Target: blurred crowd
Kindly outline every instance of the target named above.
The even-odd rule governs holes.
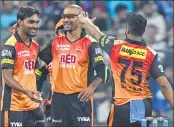
[[[147,44],[159,53],[160,56],[163,61],[163,63],[165,70],[164,70],[167,77],[174,88],[173,79],[173,42],[174,44],[173,37],[173,1],[147,1],[149,0],[141,1],[91,1],[87,0],[79,1],[58,1],[48,0],[36,1],[32,0],[28,1],[24,0],[22,1],[5,1],[1,2],[0,14],[1,18],[1,25],[0,23],[1,33],[0,38],[2,47],[3,44],[10,35],[9,29],[16,22],[16,18],[18,9],[22,6],[29,5],[36,8],[40,11],[41,18],[39,31],[35,40],[40,44],[41,48],[51,41],[51,39],[54,35],[54,28],[56,23],[61,19],[61,15],[64,7],[70,4],[77,4],[81,6],[84,10],[88,12],[90,17],[97,17],[95,24],[105,33],[114,36],[118,39],[125,39],[124,29],[124,25],[126,20],[126,13],[134,11],[139,12],[147,18],[147,24],[146,31],[144,35],[144,40],[146,40]],[[110,81],[99,88],[94,95],[95,99],[95,113],[96,123],[101,124],[106,123],[106,119],[109,112],[109,103],[111,98],[112,88],[112,82]],[[153,116],[163,116],[171,118],[172,116],[172,112],[171,108],[163,96],[158,85],[155,80],[150,77],[149,80],[149,84],[153,94]],[[43,90],[47,89],[49,86],[46,81]]]

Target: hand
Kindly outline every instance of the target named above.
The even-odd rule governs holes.
[[[15,23],[10,29],[10,32],[12,36],[16,31],[18,31],[17,23]]]
[[[29,91],[29,89],[26,93],[27,96],[33,101],[38,103],[42,103],[43,101],[43,100],[39,92],[35,91]]]
[[[91,85],[89,85],[89,86],[79,93],[78,98],[80,98],[80,101],[85,102],[86,101],[87,102],[91,96],[92,96],[96,88]]]
[[[91,19],[89,19],[88,14],[88,12],[84,12],[84,11],[78,16],[79,18],[79,22],[83,24],[87,23],[85,22],[90,22],[94,23],[94,22],[96,19],[96,17],[95,17]]]
[[[40,106],[44,113],[44,111],[47,111],[45,110],[51,106],[51,101],[49,100],[44,100],[41,104]]]

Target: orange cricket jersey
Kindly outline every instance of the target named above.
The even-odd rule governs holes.
[[[117,40],[115,41],[116,45],[113,45],[110,56],[111,62],[111,68],[113,73],[114,83],[115,84],[114,91],[114,96],[115,104],[117,105],[121,105],[126,103],[132,100],[151,98],[152,96],[148,86],[148,81],[147,79],[149,75],[149,71],[152,63],[156,54],[156,52],[146,46],[138,45],[130,43],[124,41]]]
[[[19,36],[16,32],[15,35],[10,37],[6,42],[3,47],[1,54],[2,60],[1,58],[1,63],[2,69],[14,69],[13,78],[23,86],[23,88],[33,91],[37,91],[36,86],[36,79],[34,71],[36,62],[38,55],[39,49],[39,45],[35,42],[32,39],[30,46],[26,46],[22,41]],[[2,106],[2,110],[21,111],[25,111],[32,110],[38,107],[40,105],[38,104],[33,101],[32,102],[28,96],[13,89],[5,83],[6,84],[3,84],[3,93],[1,102]]]
[[[88,76],[89,58],[89,48],[91,43],[91,39],[90,38],[86,36],[77,40],[77,41],[70,43],[66,37],[67,36],[61,36],[59,37],[55,37],[53,40],[52,45],[53,65],[53,72],[54,88],[53,92],[59,93],[70,94],[82,91],[83,89],[87,87],[88,82],[87,80]],[[103,61],[103,58],[99,59],[100,56],[99,56],[95,58],[96,60],[96,62],[102,59]]]

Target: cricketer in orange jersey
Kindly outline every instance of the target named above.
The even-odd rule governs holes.
[[[44,126],[44,115],[42,111],[39,106],[41,102],[36,93],[36,79],[34,71],[37,58],[38,58],[39,45],[34,41],[30,38],[35,36],[38,28],[39,18],[39,14],[38,10],[28,6],[25,7],[21,7],[18,12],[17,16],[17,20],[19,28],[18,31],[7,40],[4,45],[1,52],[1,66],[3,75],[3,79],[4,83],[2,87],[3,87],[1,103],[2,104],[1,111],[1,126],[12,126],[16,125],[21,126]]]
[[[163,67],[157,52],[147,46],[145,42],[142,40],[142,36],[145,30],[146,25],[147,21],[143,16],[139,14],[134,12],[132,13],[128,13],[127,18],[125,34],[126,34],[126,40],[116,40],[115,37],[109,36],[102,33],[97,26],[94,25],[88,17],[87,13],[83,12],[80,16],[79,14],[80,23],[82,23],[84,28],[88,31],[90,35],[96,39],[99,42],[102,49],[106,51],[110,57],[111,63],[111,68],[113,75],[114,84],[113,91],[113,100],[111,106],[110,113],[108,119],[108,126],[114,126],[119,127],[121,126],[138,127],[142,126],[140,122],[143,118],[152,116],[152,111],[151,98],[152,96],[148,86],[148,78],[150,75],[154,77],[160,86],[163,94],[173,108],[173,91],[171,86],[164,74]]]
[[[65,8],[62,16],[65,33],[65,36],[61,36],[53,38],[52,44],[47,46],[42,52],[40,52],[39,56],[42,60],[48,64],[53,60],[53,74],[52,72],[55,88],[52,90],[54,91],[52,99],[52,108],[51,106],[52,114],[52,122],[53,126],[93,126],[93,105],[92,96],[96,88],[103,82],[105,71],[105,66],[103,62],[103,59],[99,45],[96,43],[94,39],[86,35],[84,30],[78,22],[78,15],[83,10],[77,5],[70,5]],[[94,78],[94,68],[98,74]]]

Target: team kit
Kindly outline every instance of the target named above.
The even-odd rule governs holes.
[[[80,6],[76,5],[69,5],[63,10],[62,19],[56,25],[55,31],[56,35],[46,47],[42,50],[37,42],[31,38],[36,36],[39,25],[39,11],[32,7],[28,6],[20,8],[17,15],[17,23],[12,34],[3,45],[1,52],[2,85],[0,126],[9,126],[13,127],[30,126],[73,126],[78,127],[83,126],[94,127],[94,102],[93,95],[96,89],[109,80],[112,80],[112,97],[110,106],[110,110],[107,121],[107,126],[124,127],[133,127],[150,126],[150,121],[145,118],[152,117],[152,94],[148,85],[148,76],[153,76],[161,86],[163,93],[170,104],[173,106],[173,101],[172,97],[173,91],[166,79],[158,53],[148,46],[145,41],[141,38],[145,30],[147,20],[140,14],[134,12],[127,14],[126,35],[126,40],[118,40],[114,37],[105,34],[100,31],[98,27],[93,24],[93,20],[89,19]],[[51,87],[49,100],[45,101],[42,97],[41,91],[43,82],[47,79],[48,76]],[[110,59],[110,69],[106,66],[103,51],[107,53]],[[164,118],[166,127],[168,123]]]

